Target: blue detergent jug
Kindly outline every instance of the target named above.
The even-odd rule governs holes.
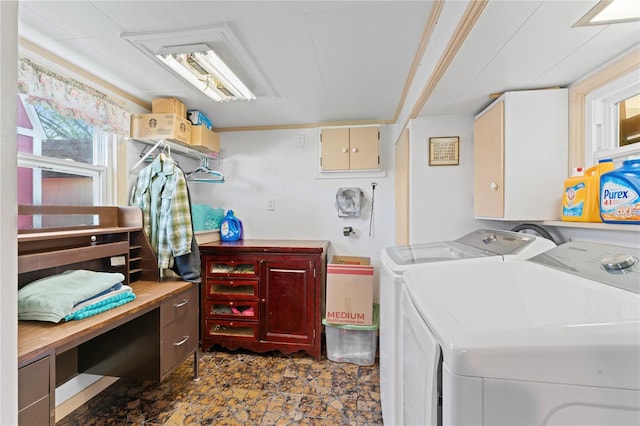
[[[620,167],[602,175],[600,181],[600,214],[603,222],[610,223],[640,224],[640,159],[635,159],[631,160],[625,160]]]
[[[228,210],[220,225],[220,234],[221,240],[226,241],[236,241],[242,239],[242,222],[238,218],[234,216],[234,212],[232,210]]]

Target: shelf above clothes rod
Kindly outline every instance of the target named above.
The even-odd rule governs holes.
[[[152,146],[156,145],[160,142],[171,149],[171,153],[177,153],[186,157],[196,159],[200,159],[205,158],[219,160],[221,159],[219,152],[212,151],[204,147],[194,145],[190,145],[171,139],[150,139],[128,138],[128,140],[141,143]]]

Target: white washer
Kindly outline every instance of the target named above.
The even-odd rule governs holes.
[[[459,265],[455,267],[442,263],[429,268],[428,274],[415,270],[406,272],[402,295],[402,361],[403,425],[640,425],[640,268],[638,264],[640,249],[571,241],[526,261]]]
[[[456,240],[386,248],[381,252],[380,311],[380,365],[381,397],[383,420],[386,425],[401,425],[401,409],[402,405],[400,375],[400,321],[399,308],[403,274],[412,269],[428,267],[438,263],[496,262],[527,259],[556,246],[553,241],[533,235],[499,230],[479,229]]]

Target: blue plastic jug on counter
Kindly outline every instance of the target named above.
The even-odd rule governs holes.
[[[220,237],[222,241],[236,241],[242,239],[242,223],[234,214],[233,210],[228,210],[226,215],[222,220],[220,227]]]
[[[601,176],[600,185],[600,214],[603,222],[607,223],[640,224],[640,159],[624,160],[622,166],[606,173]]]

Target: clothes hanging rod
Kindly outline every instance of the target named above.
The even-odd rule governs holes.
[[[152,146],[150,150],[146,152],[145,156],[140,159],[132,169],[132,170],[139,166],[151,153],[157,149],[159,145],[163,144],[171,149],[172,152],[184,155],[191,158],[200,159],[206,158],[220,161],[221,157],[218,152],[206,150],[206,151],[191,147],[176,141],[165,139],[152,139],[130,138],[126,138],[129,140],[146,144]]]
[[[132,170],[137,168],[140,164],[146,160],[146,158],[158,148],[158,146],[164,143],[164,140],[160,139],[151,149],[149,149],[133,167]]]

